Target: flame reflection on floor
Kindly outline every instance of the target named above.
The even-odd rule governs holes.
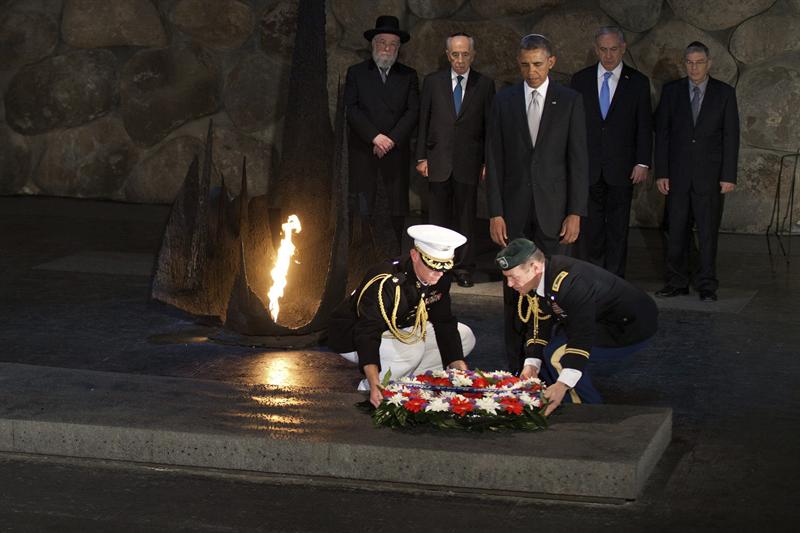
[[[260,377],[256,380],[260,384],[281,387],[296,387],[302,385],[299,379],[294,375],[295,363],[289,355],[283,356],[276,356],[270,353],[258,366],[257,375]]]

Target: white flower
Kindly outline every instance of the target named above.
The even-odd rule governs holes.
[[[436,371],[432,371],[432,376],[438,378],[448,377],[447,371],[443,370],[434,370]]]
[[[402,405],[404,398],[401,394],[396,394],[388,398],[388,404],[398,406]]]
[[[531,397],[527,392],[523,392],[523,393],[519,395],[519,400],[523,403],[528,406],[537,408],[541,406],[540,401],[538,397]]]
[[[447,399],[454,398],[459,396],[461,396],[456,393],[452,391],[442,391],[439,393],[440,397]]]
[[[423,389],[421,389],[418,394],[422,399],[429,400],[427,401],[432,400],[435,396],[433,392],[429,390]]]
[[[454,374],[451,378],[453,385],[461,387],[468,387],[472,386],[473,382],[469,377],[461,373],[457,374]]]
[[[426,411],[431,412],[445,412],[449,411],[449,403],[442,398],[435,398],[429,402],[425,409]]]
[[[464,396],[460,394],[455,393],[451,393],[453,394],[452,398],[457,399],[461,401],[468,401],[468,399]]]
[[[485,397],[476,400],[476,406],[480,409],[490,414],[494,415],[499,408],[500,410],[500,404],[490,397]]]

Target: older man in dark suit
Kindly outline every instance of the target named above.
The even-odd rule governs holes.
[[[409,34],[400,29],[398,18],[391,16],[379,16],[374,28],[363,33],[372,46],[372,58],[352,66],[347,70],[344,98],[345,109],[349,132],[348,138],[351,206],[364,218],[374,215],[377,181],[380,175],[386,187],[392,224],[399,244],[403,234],[408,205],[410,158],[410,139],[418,120],[419,104],[418,78],[415,70],[396,61],[400,46],[411,38]]]
[[[617,27],[602,27],[596,31],[594,48],[599,62],[580,71],[572,77],[571,86],[583,95],[589,154],[589,196],[588,211],[577,246],[580,257],[606,269],[623,278],[625,273],[628,232],[633,186],[646,180],[651,162],[652,142],[652,115],[649,80],[646,76],[622,62],[626,47],[623,31]]]
[[[708,49],[703,43],[693,42],[686,49],[684,55],[687,77],[666,84],[663,89],[656,117],[656,181],[659,191],[667,196],[668,234],[666,286],[655,294],[659,297],[671,297],[689,293],[688,253],[689,222],[693,216],[697,228],[700,266],[693,283],[702,301],[717,301],[716,255],[718,232],[723,206],[723,195],[733,190],[736,184],[739,146],[739,116],[734,87],[708,76],[712,62]]]
[[[428,212],[431,223],[458,231],[469,239],[467,243],[459,248],[456,255],[457,268],[453,270],[458,284],[464,287],[472,287],[471,270],[474,266],[474,247],[472,243],[476,213],[477,185],[485,172],[484,159],[485,129],[495,89],[493,80],[470,67],[475,57],[474,39],[467,34],[457,33],[447,38],[445,53],[451,67],[426,76],[422,91],[417,148],[417,171],[429,180]]]
[[[497,245],[506,246],[511,238],[528,237],[547,255],[555,253],[559,244],[567,245],[576,241],[580,231],[580,217],[587,215],[588,177],[588,161],[585,118],[581,94],[549,79],[548,73],[556,61],[550,42],[541,35],[533,34],[522,38],[517,59],[524,81],[498,92],[493,104],[487,135],[487,186],[491,238]],[[511,370],[518,370],[519,353],[522,349],[522,326],[514,323],[516,298],[507,286],[504,294],[507,356]]]

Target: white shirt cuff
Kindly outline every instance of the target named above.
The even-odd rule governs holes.
[[[558,381],[563,383],[570,388],[574,388],[582,376],[582,372],[576,369],[566,368],[561,371],[558,378]]]
[[[525,358],[523,366],[533,366],[536,368],[537,372],[541,369],[541,360],[537,358]]]
[[[638,162],[636,166],[642,167],[647,169],[651,168],[649,166],[644,164],[639,163]]]

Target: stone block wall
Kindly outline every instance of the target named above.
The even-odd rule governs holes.
[[[263,194],[278,157],[296,18],[296,0],[0,0],[0,194],[54,195],[152,203],[171,203],[193,156],[200,152],[209,118],[217,125],[214,147],[217,181],[223,176],[235,193],[238,189],[242,155],[247,155],[250,193]],[[518,80],[515,53],[520,36],[533,32],[547,34],[557,49],[554,78],[566,83],[572,73],[593,62],[592,35],[598,25],[617,24],[625,28],[629,46],[625,61],[651,77],[655,105],[662,83],[683,75],[681,49],[692,40],[702,40],[712,49],[713,75],[737,87],[742,129],[738,190],[727,198],[723,230],[762,232],[769,221],[781,156],[800,147],[800,0],[524,0],[329,0],[327,29],[329,109],[333,115],[338,84],[351,64],[368,57],[368,44],[362,35],[379,14],[396,14],[413,38],[401,51],[401,59],[424,75],[446,65],[443,40],[454,31],[466,31],[477,39],[476,68],[497,79],[498,87]],[[651,184],[637,187],[631,224],[651,227],[659,225],[664,200]],[[413,179],[412,207],[423,208],[426,187],[420,178]]]

